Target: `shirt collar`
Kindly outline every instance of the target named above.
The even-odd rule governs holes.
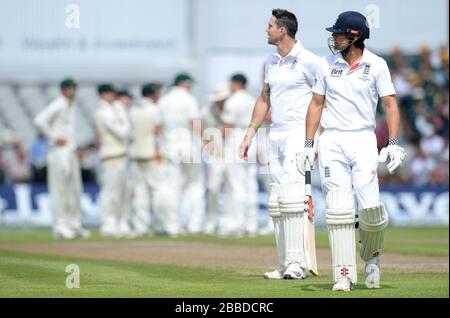
[[[296,41],[294,45],[289,52],[284,58],[277,52],[275,54],[277,58],[281,60],[281,59],[285,59],[289,57],[297,57],[302,49],[303,49],[303,47],[300,42],[301,41]]]
[[[368,62],[369,58],[369,55],[372,53],[366,48],[364,48],[362,57],[359,63],[360,65]],[[347,61],[342,57],[342,53],[340,52],[336,54],[335,55],[334,64],[338,63],[341,64],[346,64],[348,65]]]
[[[294,57],[298,56],[298,55],[302,49],[303,47],[299,41],[296,41],[295,45],[293,47],[289,53],[288,53],[286,57],[289,56]]]

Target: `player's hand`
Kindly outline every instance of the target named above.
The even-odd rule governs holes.
[[[244,160],[248,160],[248,151],[251,144],[251,141],[249,137],[247,136],[245,136],[239,148],[239,157]]]
[[[66,145],[67,141],[65,138],[58,138],[55,140],[55,144],[58,146],[62,146]]]
[[[300,153],[296,153],[296,162],[298,171],[303,175],[305,175],[306,168],[306,164],[308,163],[311,170],[315,169],[314,168],[315,154],[315,150],[313,146],[313,142],[309,140],[306,140],[304,150]]]
[[[404,160],[406,156],[406,152],[405,149],[397,145],[388,145],[387,147],[383,148],[380,152],[378,160],[379,163],[385,163],[389,158],[389,162],[387,164],[387,168],[390,174],[393,174],[397,172],[402,165]]]

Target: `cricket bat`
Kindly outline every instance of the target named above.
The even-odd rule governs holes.
[[[305,181],[305,207],[304,228],[304,248],[309,272],[317,277],[319,275],[317,265],[315,235],[314,210],[313,201],[311,193],[311,168],[308,161],[306,162]]]

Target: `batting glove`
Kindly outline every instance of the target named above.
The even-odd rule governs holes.
[[[406,152],[404,148],[398,146],[398,141],[395,139],[390,139],[388,146],[381,149],[378,159],[379,163],[386,163],[389,157],[389,161],[387,164],[387,168],[390,174],[396,173],[402,165],[404,160],[406,156]]]
[[[309,139],[305,139],[305,146],[303,152],[299,153],[296,154],[296,158],[297,168],[299,172],[303,175],[305,175],[306,168],[306,164],[308,163],[311,170],[315,169],[314,168],[315,155],[314,144],[314,140]]]

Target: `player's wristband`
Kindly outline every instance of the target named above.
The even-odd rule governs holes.
[[[396,145],[398,146],[399,142],[398,144],[398,139],[394,138],[389,138],[388,145]]]
[[[251,121],[249,125],[249,127],[254,128],[256,131],[260,126],[261,125],[253,121]]]
[[[313,148],[314,144],[314,140],[310,139],[306,139],[305,142],[305,148]]]

